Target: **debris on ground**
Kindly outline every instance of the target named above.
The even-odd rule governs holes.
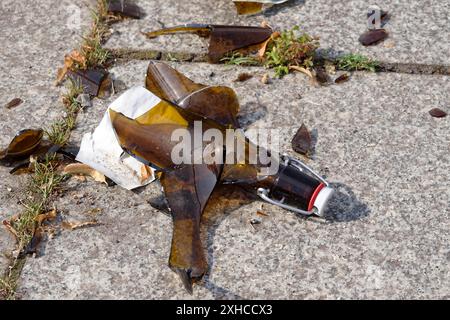
[[[264,84],[269,84],[270,82],[270,77],[268,73],[266,73],[266,75],[265,73],[261,79],[261,82]]]
[[[288,1],[289,0],[233,0],[239,15],[243,15],[254,14],[258,13],[262,11],[264,5],[272,5],[281,4]]]
[[[108,73],[104,70],[99,69],[95,70],[69,70],[67,74],[74,82],[80,85],[84,93],[96,97],[98,96],[103,81],[108,78]]]
[[[251,218],[249,222],[254,229],[256,227],[254,226],[261,224],[262,222],[263,221],[259,218]]]
[[[291,143],[294,151],[303,155],[307,155],[311,152],[312,148],[312,140],[311,135],[305,124],[302,124],[301,126],[295,135]]]
[[[78,176],[86,176],[90,177],[95,180],[94,181],[102,183],[108,185],[105,175],[94,169],[85,164],[79,163],[71,163],[73,164],[69,164],[64,168],[63,173],[66,174]]]
[[[193,33],[205,38],[210,37],[210,42],[208,52],[208,58],[210,63],[218,63],[227,55],[234,53],[240,53],[246,56],[252,54],[257,55],[260,50],[264,49],[273,32],[272,28],[264,27],[232,26],[197,24],[189,24],[185,25],[162,29],[150,32],[144,33],[150,40],[162,35],[184,33]]]
[[[95,220],[91,221],[79,222],[74,222],[66,221],[66,220],[61,223],[62,228],[67,230],[71,230],[71,231],[84,228],[97,226],[101,225],[101,223]]]
[[[252,76],[254,75],[252,75],[248,73],[240,73],[236,79],[232,81],[235,82],[244,82],[254,77]]]
[[[118,16],[127,18],[140,19],[144,16],[144,14],[141,8],[137,5],[129,1],[125,0],[110,0],[108,1],[107,12],[110,14]]]
[[[134,88],[124,93],[124,100],[128,102],[135,97],[139,97],[143,107],[129,117],[130,108],[117,109],[122,103],[114,103],[114,108],[108,108],[109,118],[105,120],[114,130],[110,137],[116,139],[122,151],[145,165],[155,168],[173,219],[173,237],[169,265],[179,276],[186,290],[192,294],[192,284],[203,277],[208,267],[200,235],[200,225],[203,212],[216,186],[243,187],[252,185],[251,190],[268,202],[298,213],[308,215],[323,215],[324,206],[333,192],[326,181],[313,174],[306,166],[297,160],[285,156],[279,161],[275,161],[278,170],[275,178],[264,171],[261,163],[251,164],[248,160],[225,164],[213,156],[205,160],[205,151],[214,155],[228,154],[224,144],[216,142],[205,142],[201,161],[196,160],[196,153],[190,148],[186,155],[184,150],[182,163],[176,163],[171,154],[180,141],[173,141],[172,134],[176,129],[193,130],[195,121],[201,121],[203,131],[212,128],[223,134],[230,129],[238,129],[236,116],[239,110],[239,104],[235,92],[230,88],[219,86],[209,86],[197,84],[163,62],[151,61],[147,70],[146,85],[147,91],[143,88]],[[234,135],[235,143],[241,142],[250,150],[260,149],[247,138],[240,129],[236,132],[240,134]],[[191,141],[183,140],[183,146],[191,145]],[[93,153],[96,159],[104,159],[104,155],[99,156]],[[258,224],[261,219],[256,217],[253,224]],[[98,144],[105,144],[104,140],[98,140]],[[133,175],[128,171],[128,179]]]
[[[443,110],[439,108],[434,108],[430,110],[429,113],[432,117],[440,118],[445,117],[447,116],[447,112],[446,112]]]
[[[315,78],[317,82],[321,85],[324,85],[329,84],[330,80],[330,77],[323,66],[319,66],[314,69],[315,73]]]
[[[83,136],[80,148],[75,160],[82,163],[101,173],[122,187],[129,190],[144,186],[154,180],[152,168],[142,168],[146,166],[134,158],[124,153],[118,142],[111,125],[109,110],[113,110],[123,113],[132,118],[137,118],[161,101],[143,87],[135,87],[128,90],[112,103],[106,112],[102,120],[93,133],[87,133]]]
[[[384,29],[375,29],[373,30],[369,30],[364,33],[359,37],[359,41],[362,45],[367,46],[374,45],[379,43],[384,40],[388,37],[388,32]]]
[[[76,102],[78,102],[82,108],[88,108],[92,107],[92,103],[91,96],[88,94],[81,94],[76,98]]]
[[[340,84],[346,82],[350,79],[350,75],[348,73],[344,73],[342,74],[335,79],[334,81],[336,84]]]
[[[12,140],[8,146],[8,147],[0,151],[0,160],[12,160],[21,159],[25,158],[29,156],[38,148],[41,143],[44,133],[43,129],[26,129],[18,132]]]
[[[5,108],[10,109],[14,108],[18,106],[23,103],[23,100],[19,98],[15,98],[13,99],[6,104],[5,103]]]

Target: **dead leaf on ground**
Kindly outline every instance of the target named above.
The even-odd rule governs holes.
[[[73,175],[77,175],[88,176],[92,178],[96,181],[99,182],[104,183],[108,186],[105,175],[97,171],[89,166],[85,164],[79,163],[75,163],[67,165],[64,169],[62,173]]]
[[[57,216],[57,211],[55,207],[54,209],[48,212],[41,214],[39,214],[36,218],[37,225],[40,226],[46,221],[48,221],[49,222],[54,220]]]
[[[430,110],[429,113],[432,117],[440,118],[448,116],[447,115],[447,113],[441,109],[439,108],[434,108]]]
[[[64,221],[62,222],[62,226],[64,229],[71,230],[71,231],[83,228],[97,226],[101,224],[97,221],[78,222],[74,222]]]
[[[4,220],[3,219],[3,224],[7,230],[9,232],[13,235],[16,240],[19,238],[18,235],[18,234],[14,227],[12,226],[10,221]]]
[[[311,72],[311,71],[305,68],[297,66],[289,66],[289,69],[292,70],[300,72],[305,74],[311,78],[315,78],[314,77]]]
[[[11,109],[18,106],[23,103],[23,100],[19,98],[14,98],[5,105],[5,108],[10,109]]]
[[[312,148],[312,139],[309,131],[306,126],[303,124],[301,126],[294,137],[292,141],[292,147],[295,152],[305,155],[308,155]]]
[[[78,64],[78,67],[83,69],[86,68],[86,57],[81,53],[77,50],[73,50],[70,54],[66,54],[64,58],[64,65],[63,67],[58,69],[57,74],[57,78],[55,84],[56,85],[60,85],[63,80],[68,72],[76,65],[74,64]]]

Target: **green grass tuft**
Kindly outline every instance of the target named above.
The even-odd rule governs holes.
[[[266,55],[265,67],[274,68],[277,77],[282,77],[289,73],[289,66],[298,66],[307,69],[312,68],[315,52],[319,46],[319,41],[305,33],[299,34],[299,27],[297,26],[293,28],[293,29],[281,32],[278,37],[275,37],[269,45]]]
[[[375,72],[379,66],[379,62],[371,59],[360,54],[348,54],[341,57],[337,59],[337,66],[340,70],[351,71],[368,71]]]

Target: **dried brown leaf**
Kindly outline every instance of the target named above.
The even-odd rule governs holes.
[[[289,69],[292,70],[300,72],[305,74],[311,78],[315,78],[314,77],[311,72],[311,71],[305,68],[297,66],[289,66]]]
[[[97,226],[101,224],[97,221],[78,222],[74,222],[64,221],[62,222],[62,226],[64,229],[71,230],[75,230],[88,227]]]
[[[39,214],[36,218],[37,225],[40,226],[46,221],[50,221],[54,220],[57,216],[57,212],[55,207],[54,209],[48,212],[41,214]]]
[[[106,177],[101,173],[97,171],[89,166],[85,164],[79,163],[75,163],[67,165],[62,172],[66,174],[88,176],[94,179],[95,181],[107,184]]]

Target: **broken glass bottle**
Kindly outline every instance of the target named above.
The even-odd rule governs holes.
[[[150,32],[144,34],[151,39],[162,35],[182,33],[193,33],[203,37],[210,37],[210,42],[208,52],[208,58],[210,63],[218,63],[225,56],[234,52],[238,52],[244,54],[253,53],[257,53],[259,49],[263,46],[273,33],[272,29],[268,27],[229,26],[217,25],[194,24],[185,25],[162,29]]]
[[[162,99],[157,105],[136,119],[129,118],[120,113],[110,110],[110,118],[118,141],[123,150],[140,161],[157,169],[160,173],[160,180],[173,220],[173,234],[169,265],[180,276],[186,289],[192,293],[192,282],[202,277],[207,270],[207,263],[200,237],[200,224],[203,211],[217,185],[238,185],[252,191],[266,201],[286,209],[305,215],[323,215],[325,207],[333,191],[325,180],[302,163],[287,156],[272,157],[272,153],[252,143],[238,127],[236,117],[239,110],[239,106],[236,95],[231,88],[198,84],[161,62],[151,62],[147,72],[146,87]],[[250,156],[255,153],[268,155],[271,160],[269,164]],[[231,146],[240,145],[244,151],[240,154],[235,152]],[[266,171],[268,165],[276,169],[272,172]],[[205,138],[208,132],[215,132],[213,136]],[[180,132],[179,139],[173,137],[176,132]],[[203,139],[197,139],[199,131]]]

